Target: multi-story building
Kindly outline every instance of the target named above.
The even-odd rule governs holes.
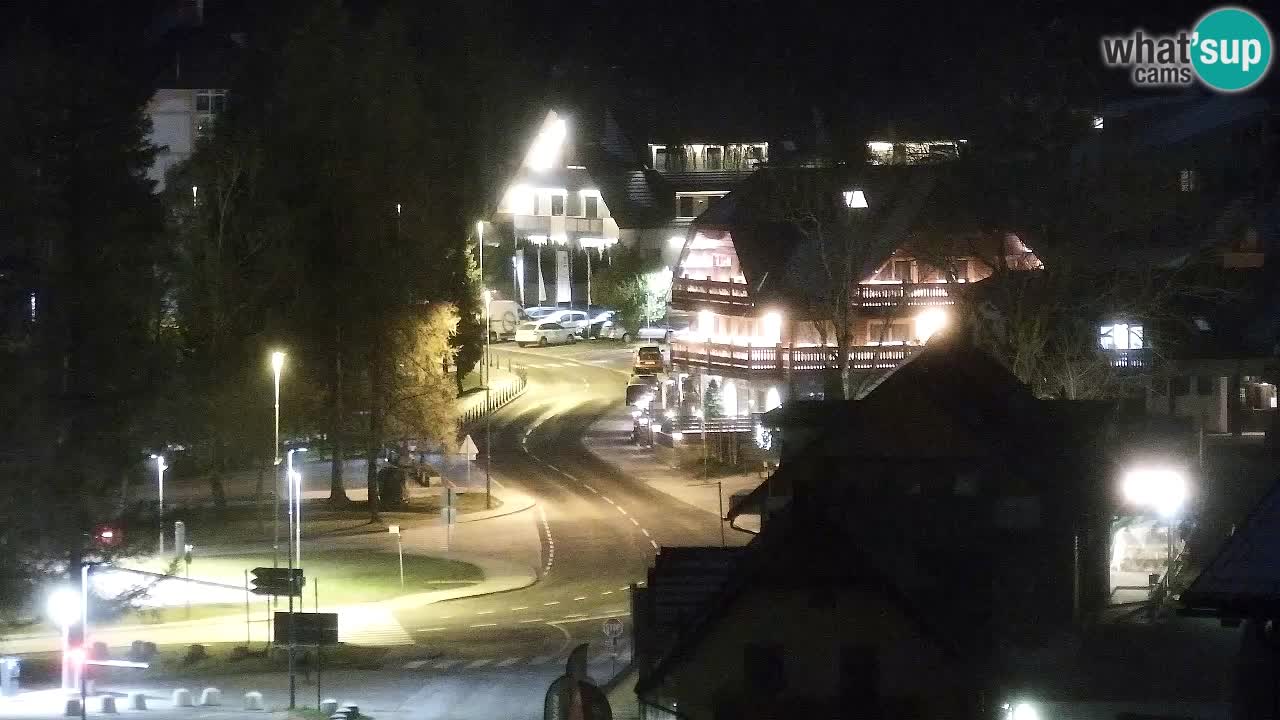
[[[768,411],[789,397],[821,394],[825,380],[839,365],[832,322],[831,277],[822,264],[831,261],[819,229],[805,232],[802,221],[783,218],[775,211],[799,195],[844,207],[852,215],[873,210],[879,219],[855,240],[863,246],[848,254],[858,267],[850,267],[850,368],[869,381],[898,366],[946,323],[954,288],[988,278],[997,267],[1018,271],[1040,269],[1041,262],[1016,233],[983,233],[975,226],[960,226],[929,215],[930,201],[947,175],[929,167],[854,169],[766,169],[698,218],[690,228],[673,276],[672,307],[696,315],[691,330],[674,338],[671,353],[673,372],[696,377],[700,390],[714,380],[720,388],[726,415]]]

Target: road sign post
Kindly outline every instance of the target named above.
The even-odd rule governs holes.
[[[399,572],[401,589],[403,590],[405,586],[402,539],[401,533],[399,525],[389,525],[388,532],[395,535],[397,539],[397,543],[399,563]]]
[[[612,675],[616,675],[617,671],[618,641],[624,631],[624,625],[618,618],[610,618],[602,625],[602,630],[610,645],[611,659]]]

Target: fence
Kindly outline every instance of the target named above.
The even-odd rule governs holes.
[[[725,344],[686,342],[678,340],[672,344],[671,363],[687,367],[703,367],[715,370],[736,370],[748,372],[780,372],[789,369],[797,371],[827,370],[839,367],[839,350],[830,346],[789,347],[780,345],[761,347]],[[855,370],[894,369],[920,350],[917,346],[857,346],[850,349],[849,366]]]
[[[505,365],[507,370],[514,373],[516,377],[497,386],[491,386],[484,401],[475,404],[463,411],[461,418],[461,424],[465,426],[481,419],[501,408],[523,394],[527,384],[527,375],[524,367],[519,365],[512,366],[509,354],[505,358]],[[489,353],[489,367],[501,368],[503,364],[503,357],[499,354]]]

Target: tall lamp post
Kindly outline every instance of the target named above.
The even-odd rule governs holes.
[[[163,455],[152,454],[151,457],[156,463],[158,488],[158,514],[160,530],[159,535],[159,554],[163,555],[165,551],[164,497],[164,482],[163,484],[164,473],[167,468]]]
[[[70,646],[70,629],[81,617],[82,612],[80,595],[68,587],[61,587],[54,590],[50,595],[47,602],[47,610],[49,617],[61,628],[61,687],[65,690],[74,688],[72,648]]]
[[[279,432],[280,420],[280,397],[281,375],[286,356],[284,352],[274,351],[270,356],[274,379],[274,429],[273,454],[273,567],[278,567],[279,531],[278,503],[279,497],[279,478],[274,476],[281,461],[280,454]]]
[[[1121,485],[1125,498],[1131,503],[1154,510],[1166,523],[1166,571],[1164,575],[1165,597],[1170,594],[1172,577],[1174,523],[1185,503],[1189,492],[1186,474],[1179,469],[1167,467],[1136,467],[1126,472]]]
[[[308,452],[307,447],[289,449],[286,454],[286,473],[289,481],[288,488],[288,496],[290,525],[289,530],[293,537],[295,566],[301,569],[301,473],[294,470],[293,459],[294,454]]]
[[[485,469],[486,491],[486,509],[491,509],[491,489],[490,456],[491,435],[490,380],[489,364],[490,360],[490,339],[492,332],[490,312],[491,294],[489,290],[484,287],[483,240],[484,221],[477,221],[476,226],[478,237],[481,286],[484,305],[484,320],[485,324],[482,378],[485,392]]]

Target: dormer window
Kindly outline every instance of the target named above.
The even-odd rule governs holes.
[[[1118,323],[1100,326],[1100,347],[1105,350],[1138,350],[1144,348],[1144,335],[1143,326],[1139,324]]]

